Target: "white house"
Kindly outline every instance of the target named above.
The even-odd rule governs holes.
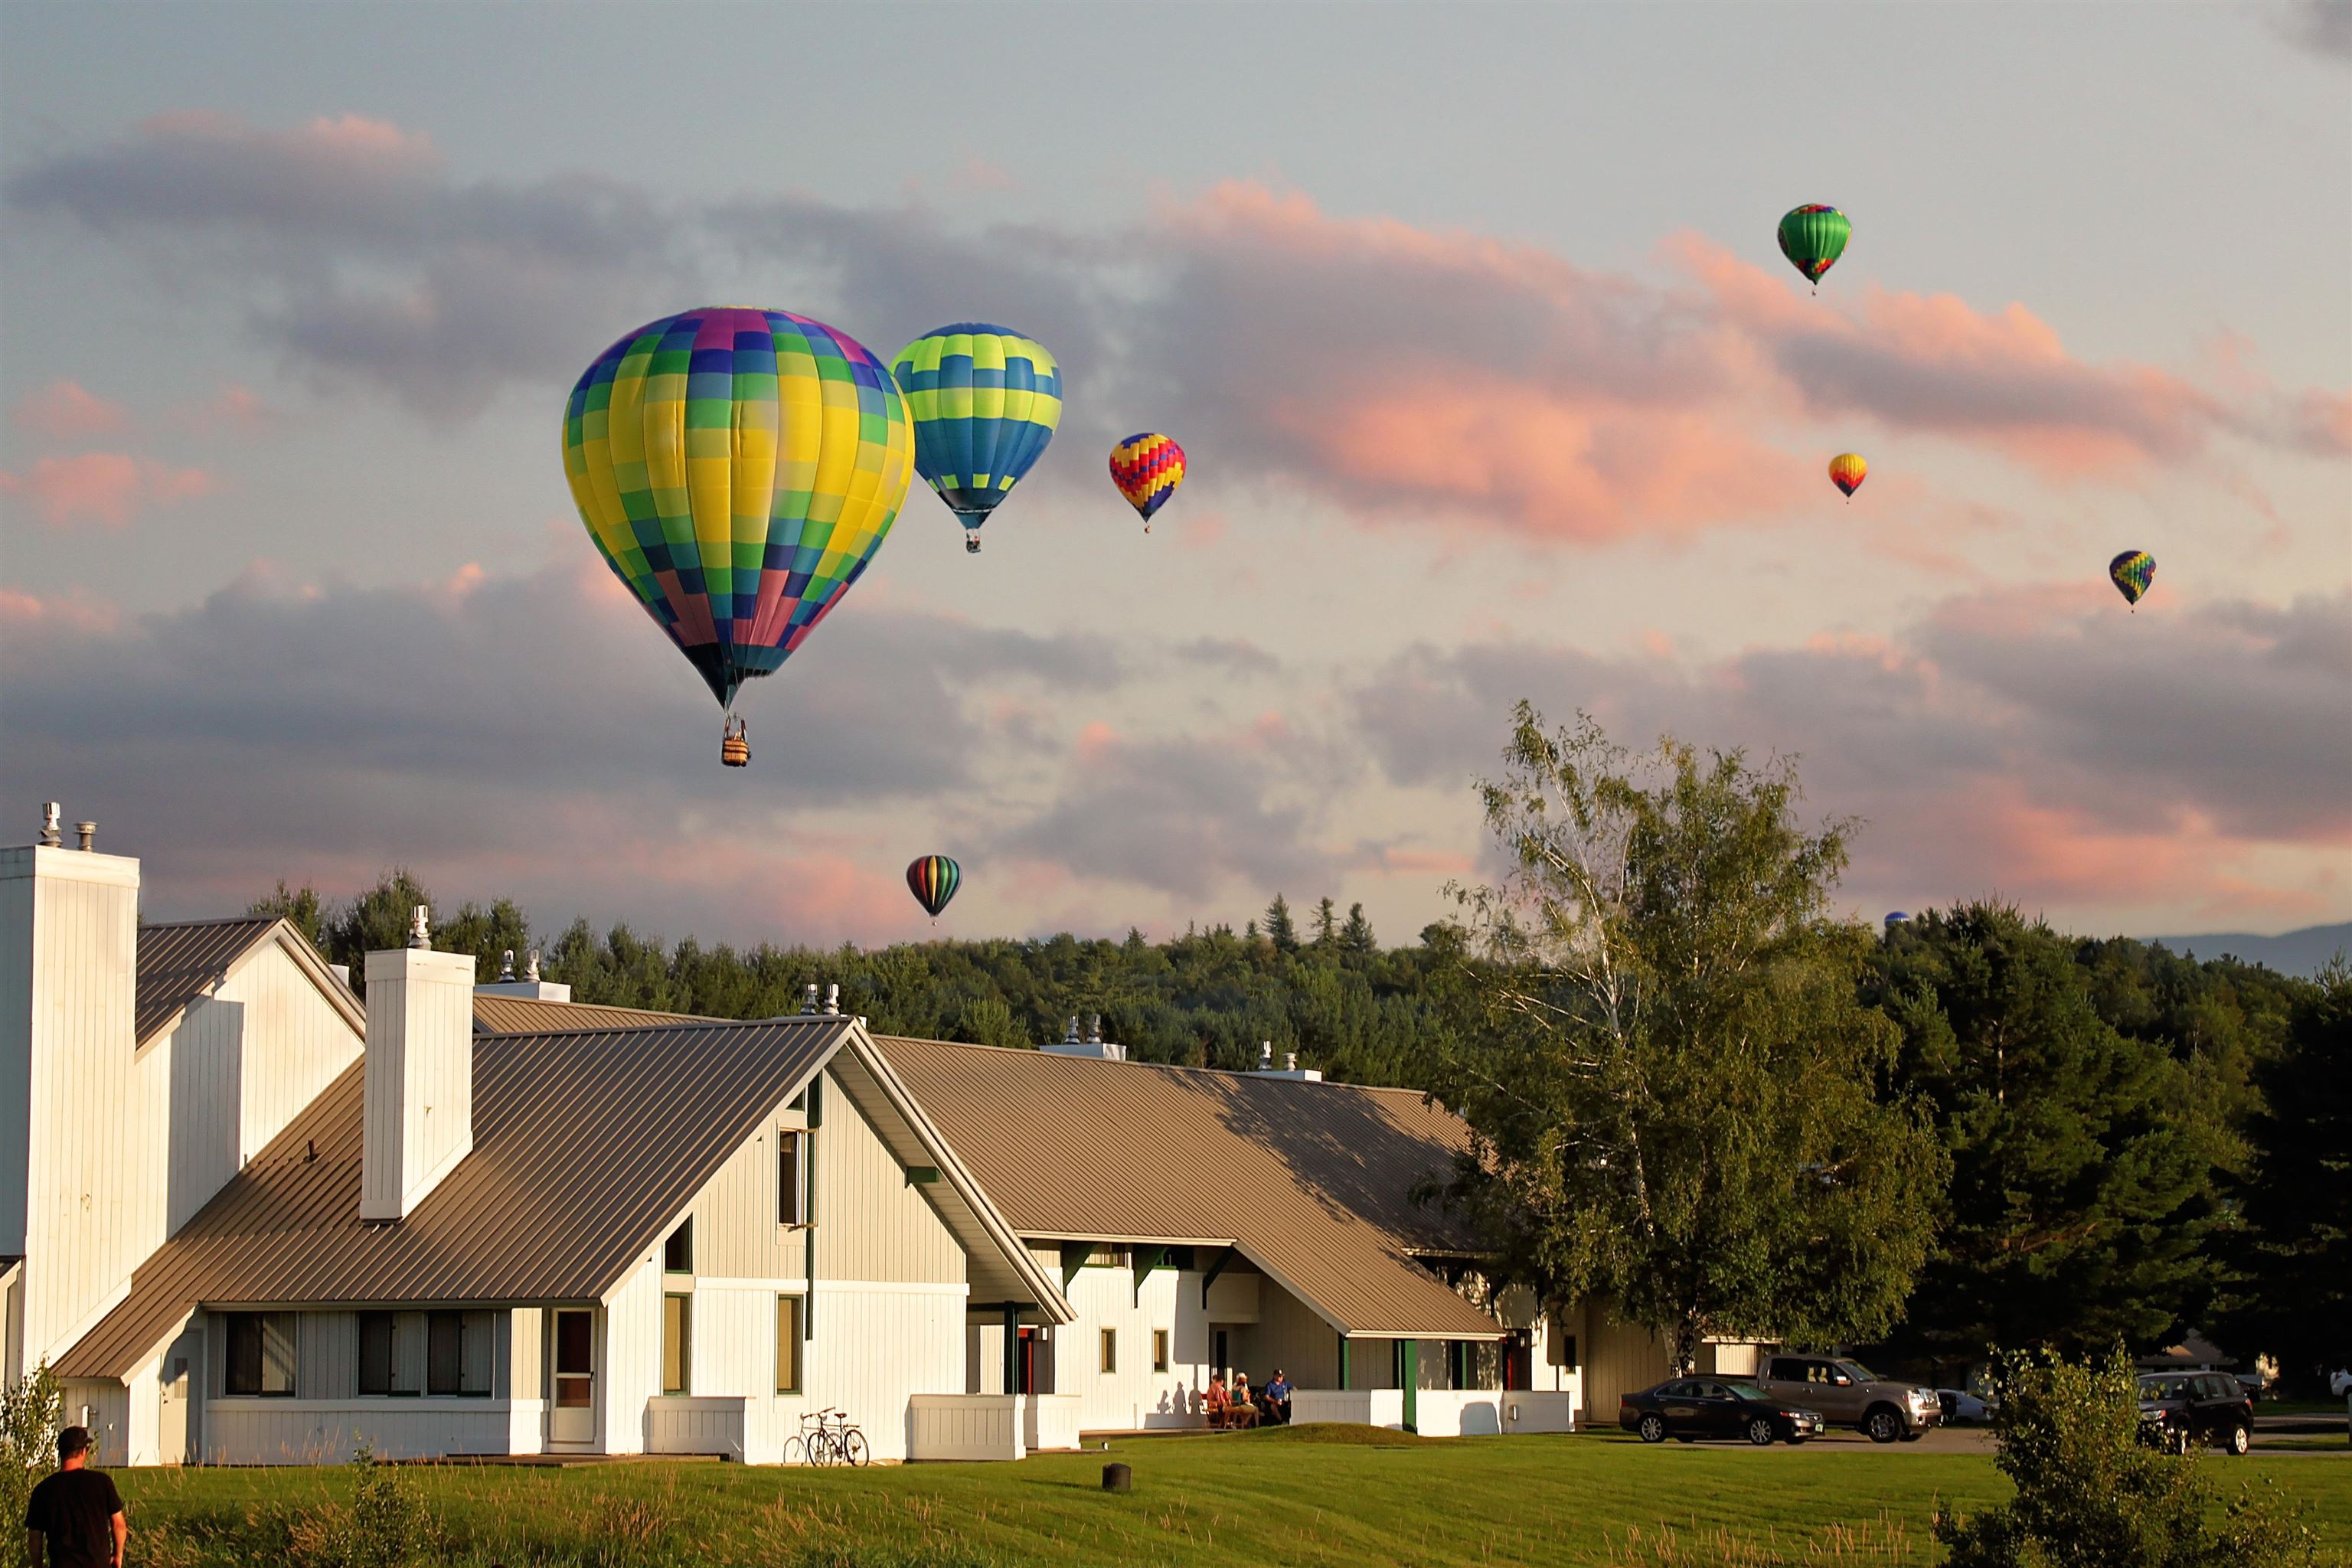
[[[880,1458],[1011,1458],[1099,1432],[1193,1426],[1212,1372],[1289,1373],[1298,1420],[1358,1420],[1444,1434],[1562,1430],[1665,1373],[1663,1347],[1592,1308],[1549,1317],[1514,1292],[1489,1300],[1474,1251],[1447,1215],[1412,1198],[1467,1142],[1460,1121],[1414,1092],[1323,1083],[1310,1071],[1229,1073],[1129,1063],[1117,1047],[1073,1037],[1034,1052],[886,1037],[829,1010],[740,1023],[579,1005],[535,977],[476,985],[472,958],[413,945],[367,955],[362,997],[284,921],[139,924],[137,860],[58,846],[0,849],[0,1376],[49,1363],[110,1463],[334,1461],[362,1440],[386,1455],[697,1452],[774,1463],[818,1409],[845,1409]]]

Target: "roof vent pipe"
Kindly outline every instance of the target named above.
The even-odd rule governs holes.
[[[813,1016],[819,1012],[819,988],[817,983],[808,983],[804,987],[803,1005],[801,1011],[803,1016]]]
[[[60,803],[49,802],[43,805],[43,823],[38,841],[39,847],[62,847],[59,825],[61,811]]]
[[[837,982],[827,985],[824,1012],[825,1016],[839,1016],[839,986]]]
[[[87,852],[94,850],[94,837],[98,824],[92,820],[84,820],[76,824],[79,849]]]
[[[1296,1051],[1285,1053],[1284,1063],[1284,1071],[1288,1072],[1294,1072],[1297,1070],[1298,1063],[1298,1056]]]
[[[497,979],[501,983],[514,982],[516,978],[515,966],[515,952],[510,949],[502,951],[501,969]]]
[[[1104,1040],[1100,1014],[1095,1014],[1090,1016],[1087,1043],[1100,1045]]]
[[[428,951],[432,948],[429,923],[429,905],[420,904],[414,907],[406,947],[412,950]]]
[[[1063,1043],[1066,1045],[1076,1045],[1084,1043],[1081,1037],[1077,1016],[1072,1015],[1068,1018]]]
[[[1274,1055],[1271,1040],[1262,1042],[1259,1071],[1269,1071],[1273,1070],[1273,1058]]]
[[[535,983],[541,981],[541,951],[534,947],[528,951],[526,969],[524,977],[526,981]]]

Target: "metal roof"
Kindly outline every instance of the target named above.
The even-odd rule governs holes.
[[[1144,1242],[1223,1239],[1341,1332],[1376,1337],[1499,1338],[1500,1326],[1416,1262],[1414,1254],[1461,1256],[1469,1240],[1445,1215],[1412,1204],[1410,1189],[1423,1177],[1441,1173],[1469,1138],[1461,1121],[1412,1091],[1066,1057],[1036,1051],[879,1037],[875,1042],[998,1207],[1024,1236]]]
[[[569,1003],[476,993],[471,1003],[477,1034],[541,1033],[554,1030],[635,1028],[667,1022],[713,1021],[695,1016],[605,1005]]]
[[[350,1068],[134,1275],[130,1295],[58,1362],[61,1376],[122,1376],[197,1304],[590,1301],[600,1298],[737,1148],[837,1049],[855,1022],[845,1017],[478,1037],[475,1048],[475,1146],[405,1219],[392,1225],[359,1221],[364,1062]]]
[[[246,955],[268,940],[283,921],[274,917],[240,917],[218,920],[141,925],[137,934],[135,981],[135,1044],[142,1047],[175,1026],[189,1005],[210,993]]]

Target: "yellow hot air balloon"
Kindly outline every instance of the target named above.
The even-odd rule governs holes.
[[[1866,477],[1868,466],[1864,458],[1858,454],[1848,452],[1833,458],[1828,467],[1829,478],[1849,500]]]

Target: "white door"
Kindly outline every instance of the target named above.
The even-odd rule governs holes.
[[[551,1446],[593,1447],[595,1436],[594,1343],[593,1311],[583,1309],[563,1309],[553,1311],[554,1350],[548,1420],[548,1440]]]
[[[159,1382],[159,1422],[157,1462],[166,1465],[180,1465],[187,1459],[189,1374],[187,1361],[183,1357],[165,1363],[165,1376]]]

